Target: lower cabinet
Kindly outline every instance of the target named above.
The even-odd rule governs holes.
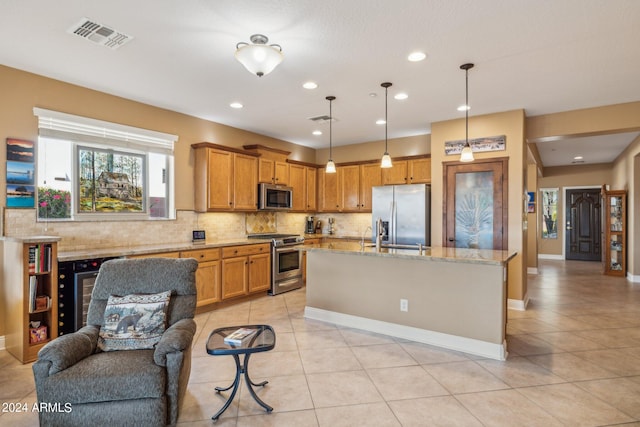
[[[271,273],[270,268],[270,244],[260,244],[256,245],[232,246],[222,248],[222,300],[245,295],[256,292],[269,290]]]
[[[184,251],[180,252],[180,258],[195,258],[198,262],[198,268],[196,272],[197,306],[207,305],[221,301],[220,270],[220,256],[221,252],[219,248],[210,248],[212,249],[192,250]]]

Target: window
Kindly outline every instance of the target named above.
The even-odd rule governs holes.
[[[37,171],[38,181],[38,220],[147,219],[175,219],[173,195],[173,146],[176,136],[35,108],[34,112],[39,118],[38,159]]]
[[[541,189],[541,202],[542,232],[542,239],[557,239],[557,214],[558,192],[557,188],[549,188],[545,189]]]

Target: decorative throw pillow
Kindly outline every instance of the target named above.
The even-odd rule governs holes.
[[[156,294],[134,294],[123,296],[110,295],[107,304],[104,314],[104,321],[99,333],[98,346],[102,351],[145,349],[151,349],[158,343],[165,330],[166,318],[166,311],[170,300],[171,290]]]

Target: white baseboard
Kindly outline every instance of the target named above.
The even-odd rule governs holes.
[[[538,258],[540,259],[559,260],[564,260],[564,259],[563,255],[553,254],[538,254]]]
[[[629,281],[635,283],[639,283],[640,281],[640,276],[636,275],[632,275],[631,273],[627,273],[626,278]]]
[[[0,350],[4,350],[6,349],[5,344],[5,336],[0,336]]]
[[[507,304],[508,309],[520,311],[525,311],[528,304],[529,300],[528,294],[526,294],[523,300],[508,299]]]
[[[527,267],[527,274],[531,274],[536,275],[538,274],[538,268],[536,267]]]
[[[381,321],[335,312],[307,306],[304,313],[305,318],[332,323],[342,326],[359,329],[395,337],[463,352],[483,357],[504,361],[508,357],[506,341],[501,344],[497,344],[418,328]]]

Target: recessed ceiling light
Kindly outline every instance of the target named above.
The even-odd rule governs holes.
[[[372,92],[368,94],[370,95],[368,96],[373,97],[377,97],[377,94],[374,92]]]
[[[314,135],[322,135],[322,131],[318,130],[315,130],[311,133]]]
[[[583,156],[576,156],[575,155],[574,160],[583,160]]]
[[[393,97],[397,100],[404,100],[408,98],[408,94],[404,93],[405,92],[401,92],[399,93],[398,93]]]
[[[470,110],[470,106],[466,105],[462,105],[457,108],[458,111],[465,111]]]
[[[232,102],[230,105],[230,107],[235,109],[239,109],[243,108],[243,104],[242,104],[238,102]]]
[[[303,84],[303,88],[308,89],[315,89],[318,87],[317,83],[316,83],[312,81],[308,81]]]
[[[377,125],[382,125],[386,123],[387,122],[383,119],[378,119],[376,122]]]
[[[412,53],[408,55],[408,60],[412,62],[418,62],[423,60],[426,58],[426,54],[422,52],[412,52]]]

